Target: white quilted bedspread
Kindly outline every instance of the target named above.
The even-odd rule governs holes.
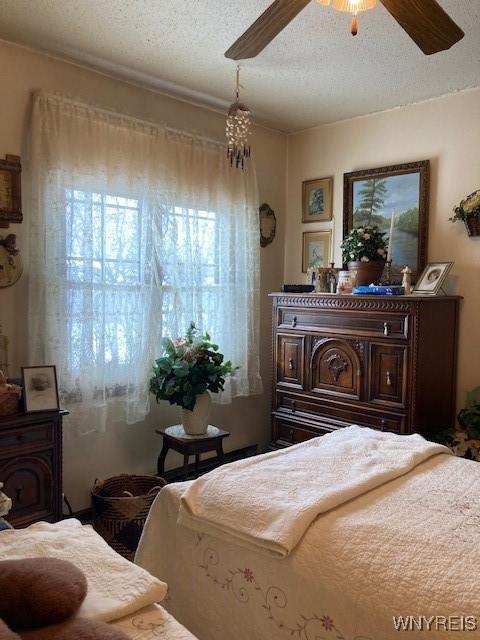
[[[88,583],[88,594],[77,615],[108,622],[135,612],[144,607],[160,601],[166,596],[167,585],[144,570],[128,561],[115,552],[90,526],[82,526],[78,520],[70,519],[53,524],[41,522],[24,529],[4,531],[0,534],[0,559],[8,559],[49,556],[71,561],[84,572]]]
[[[408,472],[424,460],[441,453],[452,455],[446,447],[427,441],[418,434],[403,436],[355,426],[351,426],[323,436],[315,438],[292,447],[222,466],[192,483],[182,496],[178,522],[198,531],[233,540],[244,545],[262,549],[276,556],[283,557],[291,553],[315,518],[331,509]],[[285,472],[289,472],[287,481],[280,480]]]
[[[436,627],[433,631],[419,630],[401,633],[395,629],[393,616],[456,616],[453,622],[457,627],[462,616],[480,617],[480,464],[446,455],[437,455],[421,463],[408,473],[338,506],[318,517],[290,555],[282,560],[234,543],[231,539],[199,532],[177,525],[181,497],[192,483],[182,483],[169,486],[156,498],[135,560],[154,574],[162,576],[169,584],[168,610],[202,640],[392,640],[405,637],[430,639],[459,638],[480,639],[480,631],[449,631]],[[287,466],[280,482],[291,483]]]
[[[152,605],[141,610],[130,616],[121,619],[112,623],[111,625],[124,633],[134,640],[196,640],[192,634],[180,624],[162,607],[158,605]]]

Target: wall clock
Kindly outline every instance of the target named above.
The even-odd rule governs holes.
[[[22,274],[23,269],[19,251],[16,247],[16,234],[9,234],[4,237],[0,236],[0,287],[7,287],[13,285],[19,279]]]

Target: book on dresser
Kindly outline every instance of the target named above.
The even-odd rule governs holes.
[[[360,295],[304,294],[272,293],[273,349],[274,359],[272,409],[272,448],[287,446],[353,424],[404,434],[416,432],[426,436],[454,425],[456,408],[455,399],[458,321],[461,296],[411,296],[377,297]]]
[[[62,418],[69,412],[63,411],[46,411],[31,413],[20,413],[0,418],[0,481],[4,483],[3,492],[12,499],[12,508],[4,518],[16,528],[25,527],[39,520],[54,522],[62,519]]]

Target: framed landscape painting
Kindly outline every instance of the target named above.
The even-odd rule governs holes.
[[[302,271],[306,274],[309,268],[318,267],[328,267],[330,262],[332,235],[332,230],[327,231],[311,232],[303,232],[303,239],[302,264]]]
[[[407,264],[413,271],[412,278],[415,282],[426,264],[427,245],[429,178],[429,160],[411,163],[358,171],[344,174],[344,237],[353,228],[359,228],[366,225],[377,225],[381,231],[385,232],[385,239],[389,242],[391,233],[392,239],[390,252],[392,263],[392,279],[400,282],[402,278],[401,271]]]
[[[325,221],[330,221],[332,217],[333,189],[333,178],[329,177],[302,182],[302,223]]]

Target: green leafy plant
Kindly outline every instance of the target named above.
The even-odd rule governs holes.
[[[342,252],[343,262],[358,261],[367,262],[377,260],[385,261],[387,253],[387,244],[384,238],[385,232],[381,232],[377,226],[364,225],[365,226],[352,229],[345,238],[341,246]]]
[[[440,431],[433,435],[432,440],[448,446],[457,455],[468,459],[480,461],[480,386],[467,393],[466,405],[459,413],[457,417],[458,426]]]
[[[155,395],[157,401],[164,400],[190,410],[194,408],[197,396],[208,390],[215,393],[223,390],[226,376],[232,374],[235,369],[230,361],[224,362],[224,355],[219,352],[219,347],[212,342],[208,333],[200,334],[192,321],[185,335],[174,340],[167,338],[162,339],[163,355],[155,361],[150,382],[150,392]]]
[[[467,394],[467,400],[466,405],[459,413],[457,419],[459,424],[472,439],[480,440],[480,387],[477,387],[468,393]]]
[[[480,189],[465,197],[465,199],[461,201],[459,205],[454,208],[454,215],[448,219],[454,223],[458,220],[463,221],[473,218],[480,218]]]

